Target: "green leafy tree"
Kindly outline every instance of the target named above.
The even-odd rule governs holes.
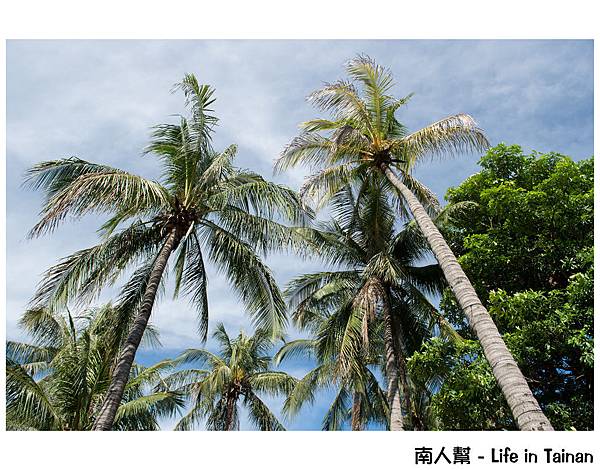
[[[273,345],[271,333],[267,330],[259,329],[250,337],[242,332],[234,339],[230,338],[223,325],[219,324],[212,335],[219,345],[219,353],[215,354],[205,349],[189,349],[174,361],[179,365],[195,362],[201,368],[185,369],[175,372],[164,379],[164,383],[169,387],[187,395],[192,408],[176,425],[176,430],[188,430],[200,423],[204,422],[208,430],[229,431],[239,429],[240,404],[247,409],[250,420],[261,431],[274,431],[285,430],[283,426],[259,396],[274,396],[290,393],[296,383],[296,379],[284,372],[269,369],[272,361],[269,353]]]
[[[471,210],[454,218],[444,229],[445,236],[459,255],[459,259],[488,308],[542,407],[556,429],[593,429],[593,160],[574,161],[556,153],[525,155],[519,146],[502,144],[489,150],[480,162],[482,170],[447,192],[450,205],[472,201]],[[490,369],[482,362],[481,351],[473,342],[464,350],[432,345],[410,360],[423,381],[428,377],[424,368],[447,372],[442,386],[432,398],[440,426],[446,429],[494,429],[515,427],[496,388],[492,386]],[[445,314],[468,338],[469,332],[460,309],[448,291],[441,302]],[[456,407],[460,397],[463,404],[460,413]],[[467,375],[471,377],[470,385],[463,379]],[[486,403],[480,400],[481,396],[489,397]]]
[[[441,292],[445,284],[438,264],[421,265],[429,251],[426,240],[412,224],[399,231],[395,229],[395,207],[401,202],[386,191],[387,181],[378,172],[369,172],[338,192],[331,200],[332,221],[322,224],[318,229],[305,231],[309,246],[337,270],[306,274],[293,279],[286,288],[286,295],[293,311],[292,317],[297,326],[312,333],[315,340],[292,343],[281,350],[286,353],[304,348],[317,359],[318,366],[302,380],[286,404],[288,410],[296,412],[304,402],[313,400],[315,390],[331,382],[336,384],[338,393],[326,417],[324,427],[339,428],[340,420],[329,419],[331,415],[343,416],[350,396],[354,392],[354,411],[360,410],[361,402],[366,411],[369,401],[376,405],[373,413],[364,414],[367,419],[380,419],[383,407],[374,401],[377,381],[369,369],[373,364],[381,364],[387,383],[388,426],[392,430],[401,430],[412,421],[413,409],[410,398],[411,386],[406,370],[406,358],[421,346],[421,342],[437,332],[447,337],[454,335],[453,331],[427,299],[427,295]],[[352,419],[357,426],[365,424],[358,419]],[[403,423],[406,414],[409,423]]]
[[[421,350],[413,354],[408,361],[408,368],[412,380],[421,389],[426,391],[426,409],[423,415],[423,419],[431,430],[494,430],[515,429],[514,420],[478,343],[471,340],[449,342],[439,338],[433,338],[425,344]]]
[[[570,275],[580,271],[582,265],[577,259],[581,250],[593,246],[593,160],[573,161],[569,158],[555,153],[525,155],[519,146],[501,144],[489,150],[480,160],[481,171],[465,180],[460,186],[448,190],[447,199],[450,204],[472,201],[472,210],[454,221],[445,232],[447,238],[460,256],[461,263],[475,281],[474,286],[485,301],[490,290],[501,288],[511,293],[527,290],[548,290],[566,287]]]
[[[23,316],[20,324],[33,338],[33,343],[8,342],[6,371],[7,387],[6,419],[8,429],[19,430],[90,430],[108,388],[120,345],[126,336],[128,320],[111,306],[105,306],[73,317],[69,313],[59,314],[43,309],[28,310]],[[134,364],[120,404],[117,411],[114,428],[118,430],[158,430],[157,418],[174,416],[183,406],[185,401],[179,394],[170,390],[153,391],[154,386],[160,378],[160,373],[171,369],[169,360],[146,367]],[[150,327],[146,332],[145,338],[152,345],[158,338]]]
[[[488,147],[487,139],[470,116],[463,114],[450,116],[412,133],[396,119],[395,114],[411,97],[396,99],[390,94],[394,84],[390,71],[366,57],[360,56],[348,62],[346,69],[351,80],[328,84],[311,94],[308,99],[320,109],[331,113],[332,119],[315,119],[302,124],[304,132],[290,143],[276,163],[276,169],[280,171],[299,164],[321,169],[307,180],[302,192],[305,196],[316,197],[321,205],[333,196],[340,189],[368,169],[380,172],[402,197],[430,246],[459,304],[481,344],[486,358],[493,366],[493,372],[522,430],[548,430],[552,429],[494,323],[444,238],[433,222],[420,197],[425,190],[412,176],[412,169],[428,155],[445,156],[471,150],[480,150]]]
[[[188,75],[175,88],[184,92],[189,117],[181,117],[179,123],[156,126],[147,152],[161,159],[163,173],[160,183],[118,169],[73,158],[40,163],[29,171],[28,181],[34,188],[44,190],[47,196],[41,219],[31,232],[33,237],[51,231],[69,215],[77,218],[90,213],[105,213],[112,217],[100,228],[103,236],[101,244],[75,253],[47,271],[34,299],[34,303],[56,309],[65,306],[71,299],[92,297],[104,286],[115,281],[126,268],[135,266],[137,270],[122,292],[122,302],[131,305],[129,311],[137,313],[115,369],[112,382],[94,429],[107,430],[111,428],[128,379],[135,355],[145,329],[169,260],[174,254],[175,296],[181,290],[190,297],[198,312],[200,336],[206,338],[208,321],[207,278],[205,267],[205,257],[223,271],[253,317],[255,324],[268,329],[275,335],[282,331],[286,321],[285,304],[268,267],[264,265],[258,253],[289,246],[294,237],[293,232],[279,222],[304,223],[306,216],[295,193],[287,188],[266,181],[257,174],[236,168],[233,164],[236,148],[233,144],[221,153],[212,150],[211,139],[217,120],[209,107],[214,101],[212,87],[198,84],[194,75]]]

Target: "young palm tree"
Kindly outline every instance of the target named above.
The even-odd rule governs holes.
[[[331,112],[333,119],[316,119],[303,124],[304,133],[294,139],[276,162],[276,170],[280,171],[300,163],[322,169],[308,179],[303,189],[304,195],[316,197],[322,205],[342,187],[368,169],[379,171],[401,195],[430,246],[471,327],[481,343],[486,357],[520,428],[524,430],[552,430],[552,426],[544,415],[521,372],[488,313],[454,255],[418,198],[419,186],[411,174],[415,165],[428,155],[446,156],[469,150],[482,150],[489,145],[484,133],[470,116],[462,114],[447,117],[411,134],[395,117],[396,111],[408,101],[410,96],[396,100],[390,93],[394,83],[391,73],[367,57],[360,56],[347,64],[347,71],[351,80],[328,84],[308,97],[319,109]],[[356,88],[355,83],[361,87],[360,91]]]
[[[406,368],[407,355],[418,349],[422,342],[437,331],[447,336],[455,334],[425,297],[429,294],[441,292],[444,286],[442,275],[438,265],[416,266],[428,251],[426,243],[420,233],[410,226],[399,232],[394,231],[394,198],[389,198],[385,190],[385,179],[375,171],[359,177],[355,188],[347,186],[333,196],[331,208],[333,220],[317,230],[305,230],[309,243],[327,260],[340,270],[303,275],[289,282],[286,294],[294,311],[292,317],[297,326],[312,332],[315,337],[316,356],[321,366],[337,361],[337,373],[344,382],[357,383],[357,378],[371,379],[365,371],[367,365],[382,358],[384,372],[388,385],[389,428],[394,431],[404,429],[402,400],[406,414],[411,415],[410,386]],[[301,342],[288,346],[294,350],[307,346]],[[378,344],[382,347],[374,350],[372,344]]]
[[[32,302],[53,309],[63,307],[73,298],[88,299],[106,285],[114,282],[126,268],[137,265],[137,270],[122,292],[122,300],[137,312],[113,375],[112,383],[93,429],[106,430],[111,428],[127,382],[136,352],[145,329],[170,257],[174,253],[175,295],[182,289],[196,306],[199,313],[199,332],[204,339],[207,333],[208,315],[206,257],[225,273],[253,317],[255,324],[278,334],[285,325],[285,304],[270,271],[263,263],[257,253],[287,247],[294,238],[293,232],[273,219],[298,225],[304,223],[306,215],[295,193],[287,188],[268,182],[258,175],[232,166],[236,150],[233,145],[220,153],[213,151],[210,138],[217,121],[209,107],[214,100],[212,87],[199,85],[194,75],[188,75],[175,88],[183,91],[190,116],[180,118],[180,123],[156,126],[147,152],[160,157],[163,167],[163,177],[160,183],[118,169],[73,158],[44,162],[29,170],[28,182],[35,188],[43,189],[48,197],[39,222],[30,233],[34,237],[52,230],[69,215],[77,218],[93,212],[110,214],[111,218],[102,226],[103,241],[95,246],[75,253],[48,270]]]
[[[109,305],[74,318],[69,314],[56,314],[44,309],[26,311],[20,323],[33,337],[33,344],[14,342],[7,342],[7,428],[15,430],[90,430],[109,384],[112,370],[119,352],[119,347],[127,333],[123,317]],[[169,361],[163,361],[147,368],[134,365],[115,419],[114,428],[120,430],[158,430],[157,418],[171,416],[183,407],[184,401],[180,395],[167,389],[153,392],[152,388],[159,379],[159,374],[171,368]],[[145,339],[156,341],[153,330],[147,328]]]
[[[219,354],[214,354],[205,349],[189,349],[173,362],[179,365],[187,363],[197,363],[202,369],[186,369],[175,372],[164,379],[165,385],[187,395],[192,404],[191,409],[176,425],[176,430],[187,430],[204,421],[208,430],[230,431],[239,429],[239,403],[248,410],[250,420],[261,431],[271,431],[286,430],[259,396],[264,394],[272,396],[289,393],[296,383],[296,379],[286,373],[269,369],[271,358],[268,354],[273,345],[271,332],[259,328],[251,337],[242,332],[234,339],[230,339],[223,325],[219,323],[213,335],[220,347]]]
[[[278,352],[274,358],[276,364],[290,357],[299,355],[312,359],[317,359],[317,365],[298,381],[284,403],[283,412],[290,417],[296,416],[303,406],[314,402],[316,393],[322,390],[335,390],[335,395],[322,421],[322,430],[329,431],[341,430],[346,423],[350,424],[351,430],[358,431],[365,429],[370,423],[382,425],[389,429],[389,409],[386,396],[370,367],[375,367],[379,364],[375,355],[370,356],[363,349],[353,360],[351,367],[344,373],[340,373],[337,355],[323,352],[328,348],[323,344],[327,336],[326,329],[334,324],[339,327],[344,321],[330,321],[335,316],[343,317],[347,320],[350,307],[346,306],[331,315],[328,321],[322,321],[313,333],[319,339],[299,339],[286,343]],[[338,332],[336,336],[342,337],[344,332]],[[369,346],[373,349],[373,341]]]

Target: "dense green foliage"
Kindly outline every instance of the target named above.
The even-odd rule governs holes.
[[[323,420],[322,429],[335,431],[350,422],[356,430],[372,422],[386,426],[388,408],[373,371],[380,365],[382,375],[389,384],[390,378],[384,362],[384,310],[389,309],[393,320],[396,339],[398,343],[397,360],[401,385],[404,389],[405,426],[411,427],[418,411],[412,409],[408,379],[403,376],[405,358],[419,348],[424,340],[440,331],[446,338],[455,334],[427,298],[428,294],[441,292],[445,285],[438,264],[422,265],[429,252],[426,241],[412,224],[399,231],[395,227],[394,199],[388,197],[384,179],[374,172],[334,195],[331,206],[332,219],[312,230],[305,230],[307,243],[332,269],[297,276],[288,283],[285,293],[292,311],[291,316],[296,327],[311,334],[311,339],[291,341],[278,354],[278,360],[290,354],[305,353],[316,360],[317,366],[303,377],[285,403],[284,411],[294,415],[306,403],[313,402],[315,391],[326,388],[335,389],[335,396]]]
[[[87,430],[91,428],[95,415],[108,387],[111,371],[127,328],[127,316],[119,315],[119,310],[107,306],[73,317],[68,313],[60,314],[41,309],[33,309],[26,312],[21,319],[21,327],[33,337],[32,344],[11,341],[7,342],[7,428],[15,430]],[[134,364],[114,425],[116,430],[155,430],[159,428],[157,418],[172,416],[184,405],[183,397],[177,393],[167,389],[153,390],[162,372],[173,366],[167,359],[149,367]],[[146,341],[157,342],[156,332],[151,328],[146,331]]]
[[[524,155],[520,147],[501,145],[489,150],[480,162],[482,170],[447,192],[450,205],[473,201],[471,210],[450,220],[444,231],[466,272],[489,310],[545,412],[556,429],[592,429],[593,422],[593,159],[575,162],[568,157],[553,153]],[[424,383],[434,377],[438,379],[431,402],[431,409],[438,427],[444,429],[481,429],[514,428],[514,423],[476,343],[469,340],[459,347],[434,341],[411,359],[412,374]],[[450,292],[446,292],[441,304],[445,315],[461,328],[461,333],[467,338],[472,337]]]

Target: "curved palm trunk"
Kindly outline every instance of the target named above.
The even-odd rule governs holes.
[[[353,399],[351,421],[351,427],[352,431],[362,431],[361,414],[361,396],[359,392],[355,391],[353,395]]]
[[[127,383],[135,356],[148,322],[156,296],[160,282],[168,260],[177,243],[177,235],[174,229],[168,236],[157,257],[143,297],[141,306],[122,349],[113,373],[111,383],[101,408],[94,424],[93,430],[105,431],[111,429]]]
[[[479,299],[472,285],[443,237],[428,215],[425,209],[414,195],[387,165],[383,164],[381,170],[392,184],[396,187],[406,201],[419,227],[426,238],[459,304],[481,344],[486,358],[490,364],[494,375],[506,399],[519,428],[523,430],[553,430],[552,426],[545,416],[512,355],[508,349],[491,317]]]
[[[401,391],[399,386],[400,376],[400,372],[398,366],[398,353],[396,345],[392,315],[388,300],[384,299],[383,306],[385,357],[385,369],[388,385],[387,396],[390,413],[390,431],[404,431],[403,425],[401,397]]]

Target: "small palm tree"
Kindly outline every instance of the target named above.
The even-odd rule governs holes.
[[[274,358],[275,363],[278,364],[287,358],[300,355],[310,359],[317,359],[317,365],[299,380],[285,401],[283,411],[287,416],[292,417],[298,414],[303,406],[314,402],[316,393],[322,390],[335,390],[335,395],[322,421],[322,430],[329,431],[341,430],[348,422],[352,431],[359,431],[364,429],[371,423],[389,427],[389,409],[386,396],[371,368],[378,365],[378,357],[371,356],[363,350],[353,358],[351,367],[342,374],[339,368],[339,357],[335,354],[327,354],[322,351],[328,347],[324,344],[328,335],[325,331],[333,325],[342,326],[343,320],[321,322],[319,326],[314,325],[314,335],[319,339],[299,339],[286,343],[278,352]],[[343,308],[331,315],[330,319],[334,317],[344,317],[348,319],[348,308]],[[370,346],[373,350],[382,348],[375,348],[372,341]],[[338,332],[336,336],[342,337],[344,332]]]
[[[469,115],[459,114],[445,118],[415,132],[409,133],[404,125],[397,120],[395,114],[412,96],[396,99],[390,94],[394,81],[390,71],[378,65],[368,57],[360,56],[348,62],[346,69],[351,81],[341,81],[327,85],[311,94],[308,99],[320,109],[331,112],[333,119],[316,119],[302,124],[304,132],[290,143],[276,163],[276,170],[281,171],[301,163],[321,170],[308,179],[302,191],[305,197],[315,197],[321,206],[341,188],[369,169],[380,172],[400,194],[428,242],[469,323],[480,341],[485,355],[521,430],[553,430],[551,425],[539,406],[517,364],[456,258],[419,199],[422,188],[412,176],[413,167],[427,155],[446,156],[469,150],[482,150],[490,146],[483,132]]]
[[[30,310],[25,313],[20,323],[33,337],[33,344],[8,341],[7,346],[7,428],[15,430],[90,430],[110,382],[111,373],[119,351],[119,347],[127,333],[123,319],[110,305],[73,317],[69,314],[57,314],[44,309]],[[120,430],[157,430],[157,418],[172,416],[184,406],[184,399],[177,393],[169,390],[151,391],[159,379],[159,375],[171,367],[170,361],[162,361],[150,367],[144,367],[134,364],[120,405],[117,410],[114,428]],[[145,340],[152,342],[158,340],[151,328],[146,330]]]
[[[385,192],[385,179],[376,172],[370,172],[364,179],[360,179],[355,188],[347,185],[333,197],[331,207],[333,219],[316,230],[307,229],[305,233],[309,243],[325,260],[336,266],[339,270],[308,274],[297,277],[288,284],[286,294],[293,310],[292,317],[298,327],[309,330],[316,339],[312,342],[292,342],[279,353],[315,349],[315,354],[320,366],[331,369],[343,383],[362,384],[358,389],[363,389],[372,380],[367,366],[375,363],[383,365],[383,371],[388,383],[387,397],[389,412],[389,429],[403,430],[403,406],[405,414],[412,415],[409,380],[406,368],[406,357],[419,348],[424,340],[439,332],[451,338],[456,334],[426,298],[427,294],[440,293],[445,285],[438,265],[419,265],[429,251],[426,242],[412,224],[397,233],[394,227],[395,218],[392,203],[397,202]],[[291,397],[292,401],[288,406],[295,409],[298,403],[307,400]],[[300,381],[298,395],[312,397],[301,390],[304,382]],[[320,383],[316,375],[310,380],[316,385]],[[329,368],[329,363],[337,363],[338,367]],[[368,403],[366,394],[361,402]]]
[[[30,233],[34,237],[52,230],[69,215],[77,218],[90,213],[108,213],[111,217],[101,228],[104,240],[98,245],[75,253],[47,271],[32,303],[56,310],[75,298],[87,299],[97,294],[103,286],[113,283],[126,268],[137,265],[137,270],[121,293],[121,303],[126,304],[129,312],[137,312],[113,375],[112,383],[93,429],[106,430],[111,428],[128,379],[135,355],[144,332],[170,257],[174,253],[175,295],[181,290],[189,295],[199,314],[199,331],[202,338],[207,335],[208,315],[206,257],[225,273],[253,317],[255,324],[278,334],[286,326],[285,304],[268,267],[264,265],[258,253],[288,247],[295,233],[273,219],[298,225],[304,223],[306,216],[295,193],[287,188],[266,181],[257,174],[236,168],[232,162],[236,152],[234,144],[220,154],[212,149],[211,136],[217,121],[209,107],[214,101],[212,87],[199,85],[194,75],[187,75],[175,89],[183,91],[190,116],[180,118],[180,123],[156,126],[147,152],[161,158],[163,169],[162,183],[156,182],[118,169],[73,158],[44,162],[29,170],[28,181],[35,188],[44,190],[48,198],[40,220]]]
[[[230,431],[239,429],[239,403],[248,410],[250,420],[261,431],[272,431],[285,430],[283,426],[258,395],[266,395],[273,396],[290,393],[297,380],[286,373],[269,369],[271,362],[269,352],[273,346],[271,333],[264,329],[258,329],[251,337],[242,332],[234,339],[230,339],[223,325],[219,323],[213,335],[219,346],[219,354],[214,354],[205,349],[189,349],[174,361],[179,365],[189,363],[197,363],[201,369],[186,369],[175,372],[164,379],[164,384],[180,393],[185,393],[191,402],[191,409],[176,425],[176,430],[187,430],[204,421],[208,430]]]

